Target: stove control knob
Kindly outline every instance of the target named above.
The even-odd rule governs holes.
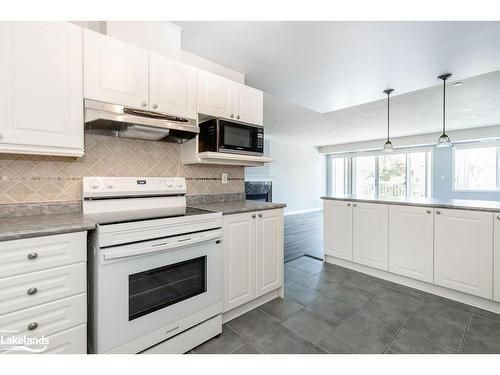
[[[99,188],[100,182],[99,184],[99,180],[95,179],[91,180],[90,179],[89,185],[91,189],[95,189]]]
[[[104,181],[105,186],[107,189],[111,189],[113,186],[112,182],[111,180],[108,180]]]
[[[177,186],[177,188],[182,188],[183,186],[183,184],[182,183],[178,183]]]

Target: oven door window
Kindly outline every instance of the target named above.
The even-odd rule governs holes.
[[[129,321],[203,293],[207,291],[207,281],[206,268],[207,256],[201,257],[153,269],[129,275]]]

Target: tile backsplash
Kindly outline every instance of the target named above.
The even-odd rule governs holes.
[[[180,145],[173,143],[122,139],[99,135],[85,134],[85,156],[78,158],[28,155],[0,154],[0,204],[39,202],[61,202],[81,200],[81,176],[159,176],[172,177],[176,176],[187,177],[187,195],[244,193],[244,168],[237,166],[183,165],[180,159]],[[221,172],[228,173],[228,184],[221,184]]]

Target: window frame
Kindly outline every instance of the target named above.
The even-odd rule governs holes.
[[[344,169],[344,176],[345,190],[345,195],[353,195],[357,194],[353,190],[355,187],[355,157],[368,156],[375,156],[375,196],[379,196],[379,156],[402,154],[406,155],[406,174],[405,178],[406,194],[404,197],[393,197],[396,198],[411,198],[410,194],[411,190],[411,179],[409,174],[411,169],[409,154],[422,152],[426,152],[425,194],[425,198],[430,198],[432,195],[432,173],[433,147],[403,148],[398,149],[389,154],[386,154],[380,150],[363,151],[346,153],[329,154],[327,160],[327,193],[333,196],[333,182],[331,172],[332,160],[338,158],[345,158],[346,165]]]
[[[478,141],[480,142],[475,142],[456,144],[453,146],[452,155],[452,192],[463,193],[500,193],[500,141]],[[490,148],[492,147],[496,147],[496,189],[465,189],[457,188],[456,181],[457,183],[456,174],[456,151],[459,150],[479,148]]]

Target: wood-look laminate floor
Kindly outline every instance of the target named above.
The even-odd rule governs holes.
[[[323,258],[323,211],[319,211],[309,213],[285,216],[284,221],[284,254],[285,262],[298,258],[306,254],[321,259]]]

